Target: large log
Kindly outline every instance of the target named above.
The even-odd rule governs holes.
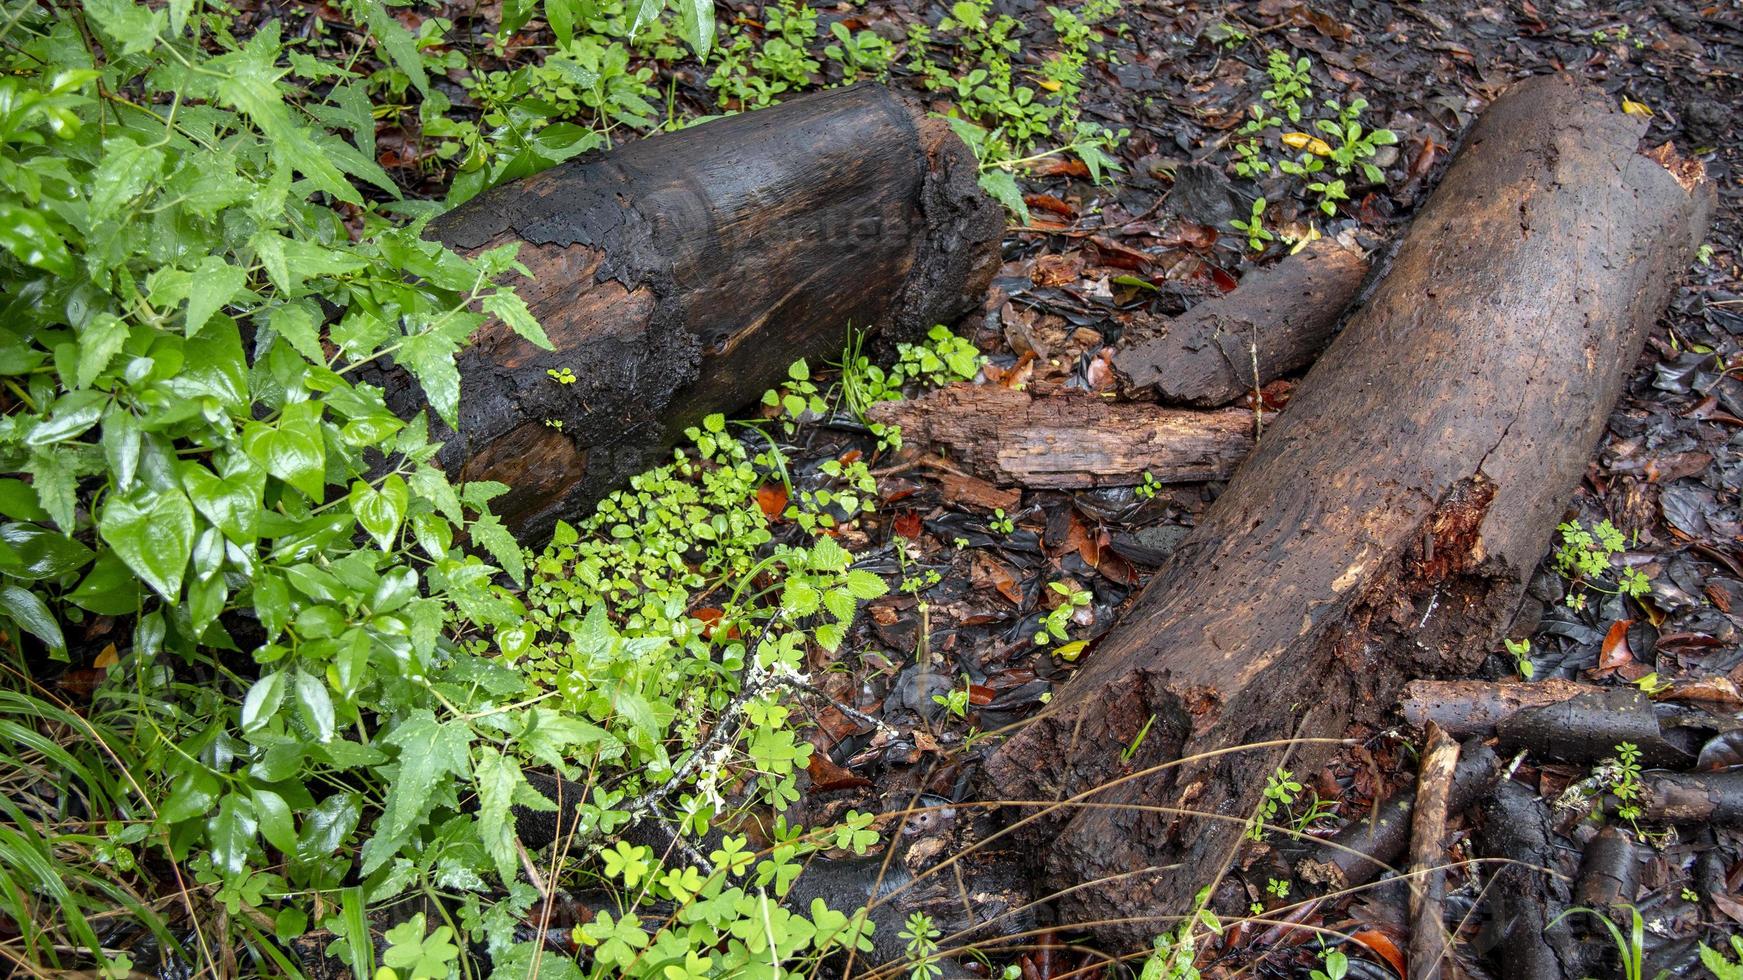
[[[1004,212],[978,190],[976,159],[941,120],[930,119],[880,86],[829,91],[630,144],[491,190],[432,223],[432,233],[456,249],[473,251],[515,241],[532,276],[519,287],[557,349],[544,352],[495,321],[482,326],[458,359],[461,384],[459,432],[443,431],[442,465],[459,478],[501,480],[513,489],[495,505],[510,526],[536,536],[560,516],[575,513],[662,457],[685,428],[709,412],[740,408],[781,379],[793,360],[840,355],[851,325],[905,338],[962,315],[978,303],[997,265]],[[394,384],[399,410],[418,408],[416,386]],[[576,383],[558,384],[545,372],[570,368]]]
[[[1104,924],[1105,939],[1144,942],[1225,868],[1275,766],[1309,772],[1326,757],[1323,743],[1227,751],[1267,740],[1339,736],[1354,716],[1376,717],[1408,677],[1466,673],[1500,639],[1651,327],[1706,229],[1712,187],[1669,157],[1676,172],[1636,151],[1646,121],[1619,112],[1604,94],[1560,75],[1520,82],[1488,108],[1396,252],[1389,271],[1302,382],[1293,401],[1116,628],[1084,656],[1086,665],[1038,718],[1007,740],[987,762],[989,799],[1085,801],[1034,823],[1052,888],[1073,888],[1061,902],[1064,920]]]

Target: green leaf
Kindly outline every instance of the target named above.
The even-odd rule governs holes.
[[[96,314],[80,334],[75,383],[78,388],[88,387],[104,370],[126,342],[130,332],[126,323],[107,311]]]
[[[90,0],[82,5],[89,17],[112,40],[119,43],[119,54],[130,55],[149,50],[157,43],[165,17],[163,10],[155,11],[143,4],[137,4],[130,0]]]
[[[450,775],[464,777],[470,774],[468,751],[473,734],[464,722],[438,723],[430,709],[416,709],[379,741],[399,748],[399,771],[389,788],[383,812],[373,835],[364,847],[362,873],[370,874],[396,853],[409,840],[411,832],[428,821],[430,796],[438,781]]]
[[[130,495],[112,495],[104,500],[99,526],[100,535],[139,577],[170,602],[175,603],[180,595],[183,576],[192,550],[195,528],[195,513],[186,496],[178,490],[152,491],[141,488]]]
[[[289,590],[283,577],[273,572],[262,570],[253,579],[253,600],[256,614],[269,642],[275,640],[281,635],[291,619],[291,608]]]
[[[358,522],[384,552],[392,552],[395,537],[409,505],[409,493],[405,481],[396,474],[390,474],[378,490],[361,479],[353,483],[348,498],[350,507]]]
[[[217,477],[201,463],[191,461],[183,464],[181,471],[182,485],[199,512],[237,544],[250,544],[258,538],[266,476],[264,471],[240,459],[243,464],[225,478]]]
[[[169,796],[158,810],[158,819],[165,826],[177,824],[206,814],[217,800],[220,784],[216,776],[199,763],[190,763],[190,767],[174,782]]]
[[[380,43],[395,67],[407,75],[414,87],[422,94],[428,95],[428,80],[414,36],[387,10],[386,5],[378,0],[365,0],[364,5],[369,31]]]
[[[64,656],[66,645],[60,625],[41,598],[20,586],[8,583],[0,586],[0,613],[20,628],[39,638],[57,658]]]
[[[321,345],[319,334],[319,319],[316,307],[308,301],[299,301],[275,307],[268,316],[268,323],[271,329],[285,339],[291,347],[311,362],[322,365],[326,363],[325,353]]]
[[[1030,221],[1030,215],[1026,203],[1013,175],[1008,171],[996,167],[980,173],[979,186],[997,201],[1018,216],[1021,223],[1027,225]]]
[[[67,246],[48,224],[41,212],[10,205],[0,205],[0,241],[17,261],[66,278],[73,274],[73,256],[67,252]]]
[[[258,825],[252,804],[247,798],[235,793],[225,794],[220,802],[218,814],[208,823],[207,838],[214,866],[226,875],[238,875],[245,869],[250,850],[253,846]]]
[[[333,697],[327,693],[327,682],[312,674],[306,674],[299,670],[296,674],[294,685],[296,697],[297,714],[314,734],[316,739],[324,744],[333,740]]]
[[[486,849],[504,883],[511,884],[516,880],[518,857],[515,841],[515,824],[510,809],[515,787],[525,781],[517,761],[500,754],[493,746],[479,746],[479,756],[474,775],[479,796],[478,826]]]
[[[330,861],[356,828],[361,818],[361,798],[356,792],[342,791],[330,796],[304,815],[302,828],[295,846],[295,857],[300,862]]]
[[[501,289],[483,297],[482,307],[486,313],[496,316],[512,328],[517,335],[540,348],[548,351],[555,350],[554,346],[523,300],[511,289]]]
[[[857,600],[869,600],[879,597],[887,593],[888,587],[882,577],[872,572],[860,569],[848,570],[846,581],[847,588]]]
[[[715,19],[714,0],[681,0],[681,26],[684,36],[698,59],[705,62],[715,37]]]
[[[32,478],[32,486],[42,507],[62,531],[70,532],[75,528],[77,515],[77,475],[71,468],[68,454],[38,449],[32,453],[24,468]]]
[[[245,734],[251,734],[264,728],[276,714],[284,698],[288,684],[285,671],[275,671],[259,678],[250,688],[244,699],[241,710],[240,727]]]
[[[319,420],[321,406],[312,402],[302,402],[286,406],[276,426],[260,422],[248,422],[243,431],[243,450],[270,474],[284,481],[318,503],[322,501],[325,482],[325,455]]]
[[[98,558],[82,582],[66,598],[82,608],[101,615],[115,616],[137,611],[140,597],[139,579],[113,551],[104,551]]]
[[[294,853],[298,841],[290,808],[281,795],[269,789],[256,787],[251,789],[250,796],[259,825],[261,835],[270,844],[286,855]]]
[[[501,567],[518,583],[523,580],[525,569],[523,553],[519,543],[496,516],[486,512],[468,527],[473,540],[488,551]]]
[[[118,136],[104,140],[102,160],[91,175],[89,208],[93,216],[118,217],[122,208],[145,190],[153,181],[162,167],[165,153],[161,147],[140,144],[129,136]]]
[[[227,263],[221,257],[208,255],[201,260],[192,279],[186,314],[184,333],[189,337],[195,336],[212,316],[230,302],[232,298],[246,286],[247,276],[245,269]]]
[[[94,557],[94,552],[75,539],[32,523],[8,523],[0,527],[0,543],[10,550],[15,560],[0,564],[0,569],[12,577],[29,581],[60,578],[82,567]]]

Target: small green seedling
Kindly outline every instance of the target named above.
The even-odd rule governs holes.
[[[1244,221],[1238,218],[1231,219],[1230,225],[1246,234],[1250,248],[1256,252],[1263,251],[1266,243],[1274,240],[1275,236],[1263,225],[1263,216],[1268,204],[1264,197],[1259,197],[1252,204],[1249,218]]]

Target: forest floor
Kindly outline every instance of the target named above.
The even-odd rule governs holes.
[[[1606,519],[1627,539],[1617,562],[1645,574],[1651,591],[1639,598],[1594,593],[1575,609],[1549,554],[1511,635],[1529,641],[1533,676],[1600,685],[1644,684],[1666,702],[1699,705],[1736,723],[1743,705],[1743,454],[1743,255],[1743,148],[1737,140],[1735,107],[1743,103],[1743,14],[1735,6],[1665,3],[1307,3],[1270,0],[1258,3],[1129,5],[1118,17],[1129,29],[1108,41],[1117,58],[1094,66],[1085,114],[1131,133],[1116,154],[1126,169],[1110,189],[1062,161],[1023,181],[1033,218],[1006,235],[1003,267],[983,314],[958,329],[992,357],[988,378],[1032,391],[1112,388],[1105,351],[1119,348],[1123,324],[1137,311],[1178,312],[1229,288],[1256,263],[1244,237],[1228,227],[1262,194],[1288,226],[1379,249],[1407,223],[1475,114],[1510,82],[1527,75],[1564,69],[1652,112],[1648,144],[1668,141],[1703,160],[1719,194],[1708,261],[1690,270],[1636,365],[1568,516],[1589,528]],[[815,663],[835,696],[906,730],[935,733],[869,752],[851,720],[824,713],[813,801],[868,795],[898,809],[916,790],[953,800],[967,791],[977,753],[950,750],[1026,717],[1072,676],[1073,665],[1029,640],[1052,602],[1047,584],[1065,580],[1094,594],[1070,627],[1085,656],[1221,487],[1218,483],[1169,485],[1144,500],[1130,488],[1015,493],[907,458],[882,469],[879,512],[861,523],[869,550],[900,534],[918,547],[886,570],[922,588],[876,601],[841,661]],[[1394,130],[1400,142],[1379,159],[1387,181],[1361,189],[1328,221],[1286,174],[1251,181],[1231,174],[1232,144],[1268,82],[1265,55],[1274,49],[1310,59],[1316,98],[1367,99],[1366,123]],[[1198,964],[1208,974],[1290,975],[1315,964],[1313,927],[1350,936],[1351,975],[1384,976],[1405,942],[1401,894],[1371,893],[1308,906],[1277,862],[1256,845],[1226,882],[1238,904],[1293,918],[1303,930],[1238,932]],[[1696,944],[1743,927],[1743,840],[1727,828],[1643,826],[1655,846],[1637,849],[1648,972],[1694,970]],[[1310,826],[1328,832],[1415,778],[1414,737],[1403,727],[1350,731],[1356,745],[1323,771],[1296,774],[1327,815]],[[1496,968],[1477,941],[1481,916],[1468,914],[1484,878],[1473,866],[1455,870],[1450,915],[1466,918],[1458,968],[1478,977]],[[1509,777],[1553,801],[1591,769],[1526,756]],[[923,16],[904,4],[877,4],[845,15],[854,27]],[[1029,955],[1024,976],[1068,975],[1093,957]],[[1571,876],[1597,824],[1584,822],[1560,842],[1561,870]],[[852,449],[850,436],[816,429],[805,447],[814,461]],[[1724,736],[1696,750],[1704,768],[1743,762]],[[1448,859],[1467,856],[1473,814],[1453,816]],[[937,702],[965,677],[972,684],[965,718]],[[1481,677],[1516,676],[1515,657],[1495,649]],[[1008,534],[996,529],[990,508],[1001,507],[1016,525]],[[1286,403],[1288,384],[1266,390],[1267,410]]]

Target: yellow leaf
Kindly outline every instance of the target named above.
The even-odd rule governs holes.
[[[106,669],[118,663],[118,656],[116,647],[114,643],[109,643],[102,649],[93,662],[93,666],[98,669]]]
[[[1043,79],[1038,82],[1039,87],[1049,92],[1056,92],[1060,90],[1062,86],[1060,81],[1052,79]]]
[[[1622,101],[1622,106],[1624,113],[1634,115],[1649,117],[1654,115],[1653,111],[1650,107],[1643,103],[1637,102],[1624,97]]]
[[[1076,640],[1062,645],[1056,648],[1054,652],[1059,659],[1069,662],[1074,662],[1086,646],[1086,641]]]
[[[1303,132],[1290,132],[1282,134],[1281,140],[1284,145],[1295,150],[1305,150],[1314,155],[1326,157],[1331,155],[1332,149],[1324,140]]]

